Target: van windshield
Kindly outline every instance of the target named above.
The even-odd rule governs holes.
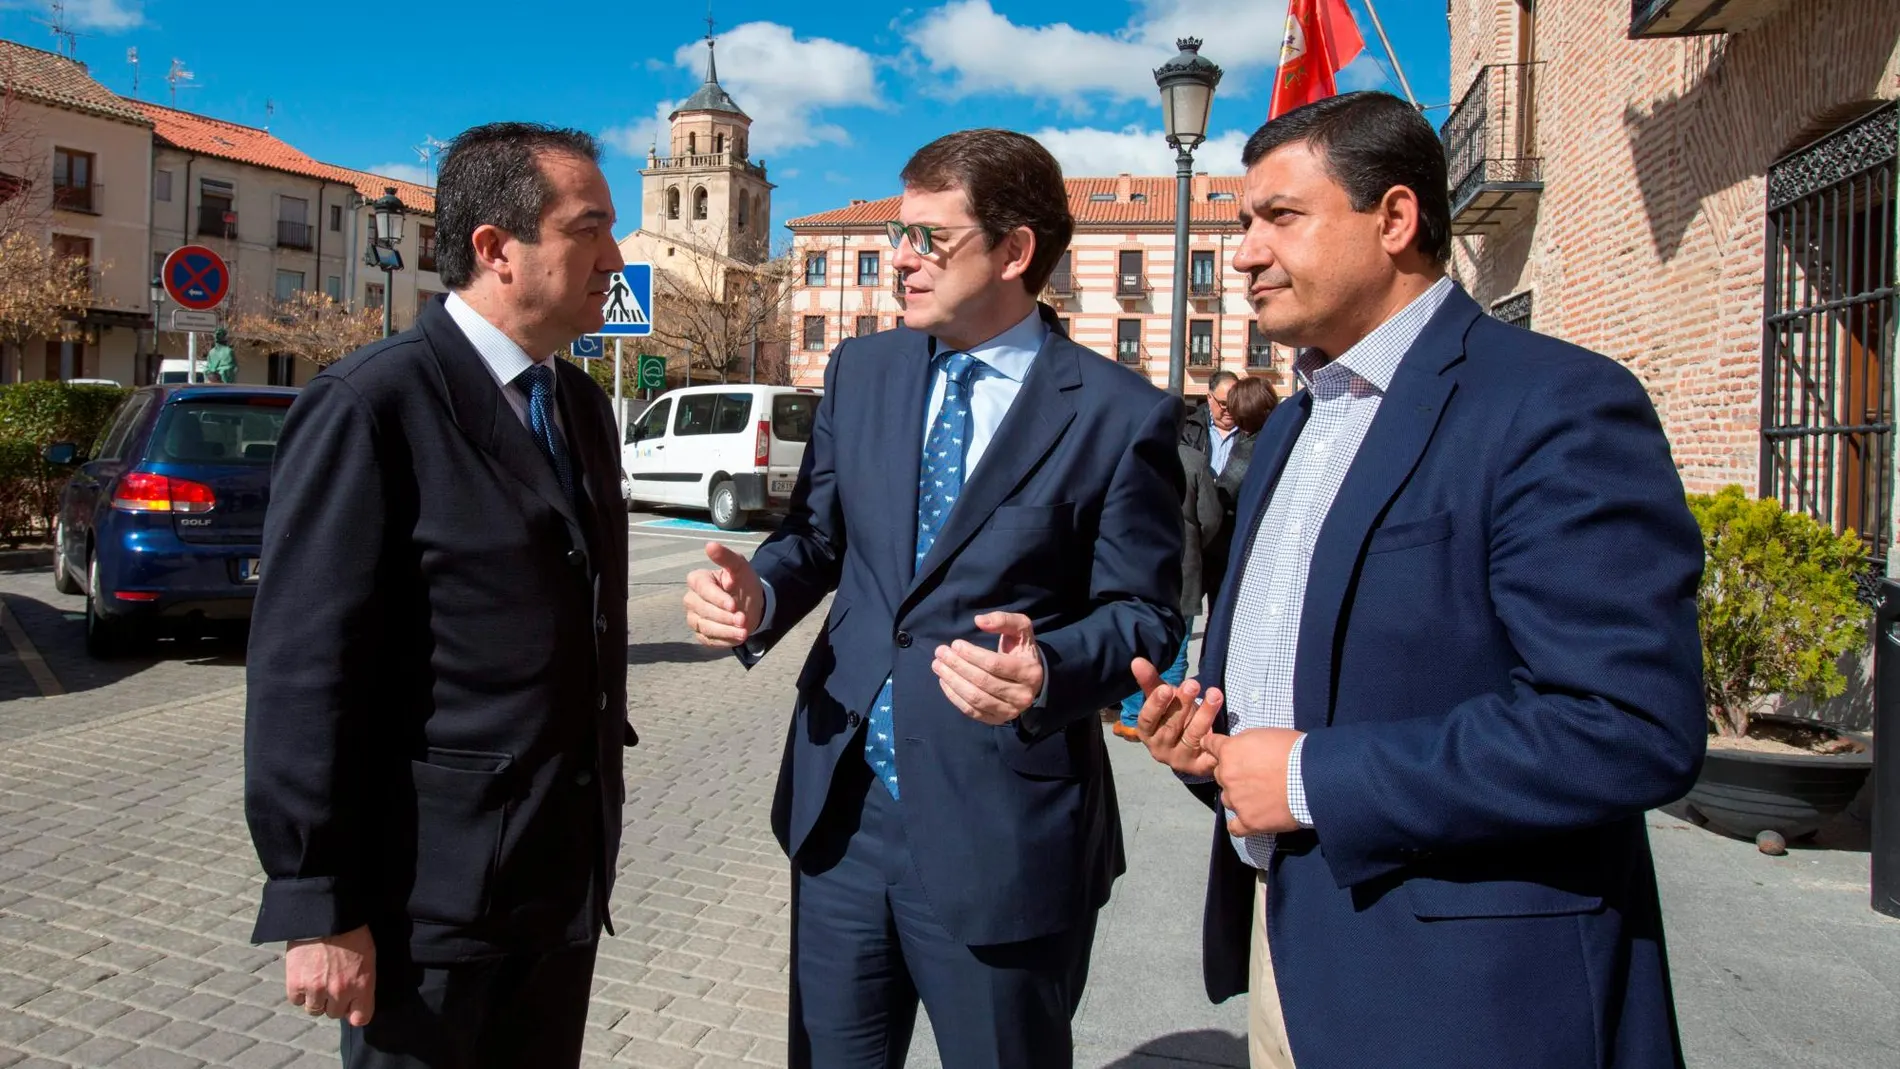
[[[773,397],[773,435],[782,441],[808,443],[819,397],[813,394],[781,394]]]

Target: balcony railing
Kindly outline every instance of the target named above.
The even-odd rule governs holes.
[[[1641,39],[1731,33],[1751,29],[1787,6],[1787,0],[1632,0],[1629,38]]]
[[[1130,274],[1124,273],[1117,276],[1116,293],[1118,297],[1138,297],[1146,295],[1148,290],[1144,277],[1140,274]]]
[[[100,213],[103,197],[103,191],[101,183],[93,183],[85,185],[74,185],[56,182],[53,188],[53,204],[56,209],[67,211],[91,214]]]
[[[1204,345],[1190,345],[1188,352],[1188,365],[1194,367],[1211,367],[1213,363],[1213,354],[1211,344]]]
[[[1454,234],[1473,234],[1501,228],[1515,216],[1531,208],[1543,191],[1542,159],[1538,151],[1536,93],[1542,63],[1483,66],[1440,132],[1446,155]]]
[[[1189,292],[1191,297],[1200,298],[1210,298],[1220,295],[1220,288],[1217,281],[1209,279],[1196,279],[1189,282]]]
[[[1117,357],[1122,364],[1137,365],[1142,364],[1142,354],[1139,342],[1119,341],[1117,347]]]
[[[738,167],[747,173],[763,177],[766,173],[766,167],[729,152],[673,156],[649,156],[647,169],[657,171],[700,169],[723,167]]]
[[[198,221],[198,235],[205,236],[235,238],[237,231],[237,214],[234,209],[227,209],[201,204]]]
[[[308,224],[281,219],[278,223],[277,245],[281,247],[304,250],[312,249],[314,228]]]
[[[1050,296],[1061,298],[1072,297],[1076,293],[1072,271],[1059,271],[1052,274],[1047,289]]]
[[[1270,368],[1272,352],[1270,343],[1261,342],[1249,346],[1247,354],[1247,368]]]

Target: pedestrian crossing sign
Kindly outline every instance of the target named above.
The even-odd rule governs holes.
[[[606,300],[603,308],[604,324],[598,334],[604,336],[646,336],[652,333],[652,265],[648,263],[629,263],[623,270],[611,276]]]

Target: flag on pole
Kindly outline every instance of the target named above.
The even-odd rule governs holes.
[[[1282,52],[1269,112],[1269,121],[1296,108],[1336,94],[1336,74],[1355,59],[1365,45],[1345,0],[1289,0]]]

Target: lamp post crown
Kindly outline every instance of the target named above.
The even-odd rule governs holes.
[[[1212,97],[1223,73],[1222,69],[1199,54],[1200,38],[1184,37],[1177,40],[1178,54],[1153,72],[1163,101],[1166,141],[1182,150],[1191,150],[1205,139]]]

